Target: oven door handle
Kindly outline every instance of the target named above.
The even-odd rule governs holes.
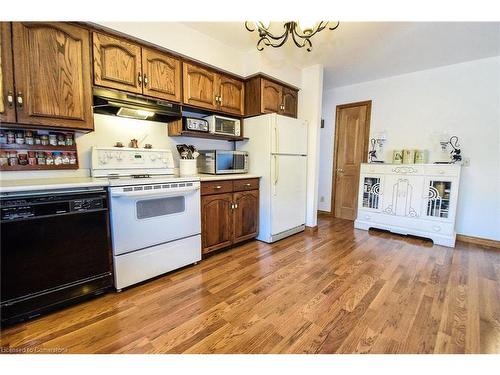
[[[153,198],[175,196],[187,195],[200,190],[199,186],[193,188],[176,190],[168,191],[161,191],[155,192],[154,190],[127,192],[111,192],[111,196],[114,198],[149,198],[149,197]]]

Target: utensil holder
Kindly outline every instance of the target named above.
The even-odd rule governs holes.
[[[197,174],[197,160],[195,159],[180,159],[179,162],[179,172],[180,176],[184,177],[187,176],[192,176]]]

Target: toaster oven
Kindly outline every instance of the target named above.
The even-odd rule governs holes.
[[[210,116],[204,117],[208,122],[210,131],[211,133],[218,134],[236,136],[241,136],[241,123],[239,119],[230,118],[217,115]]]

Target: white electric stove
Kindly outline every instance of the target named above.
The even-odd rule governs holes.
[[[182,178],[174,176],[174,164],[171,150],[166,150],[93,147],[92,152],[92,176],[96,178],[107,178],[109,182],[111,229],[114,266],[115,286],[119,291],[123,288],[201,260],[200,182],[198,178]]]

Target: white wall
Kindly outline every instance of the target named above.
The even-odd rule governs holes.
[[[437,132],[447,131],[459,137],[463,156],[470,159],[470,167],[463,167],[457,214],[457,232],[462,234],[500,240],[500,56],[458,64],[337,88],[324,92],[323,99],[323,116],[326,128],[321,129],[320,153],[319,210],[330,211],[335,107],[340,104],[372,99],[371,136],[382,129],[388,131],[384,155],[389,162],[392,149],[415,148],[430,150],[430,162],[440,158],[439,146],[436,136]]]
[[[198,149],[232,149],[232,143],[228,142],[182,137],[168,137],[167,128],[166,124],[156,122],[123,118],[98,114],[94,114],[94,119],[95,131],[87,134],[77,134],[76,139],[78,150],[79,165],[80,169],[75,171],[39,171],[17,172],[2,172],[1,179],[41,178],[64,177],[89,176],[91,165],[91,146],[109,147],[113,146],[117,142],[121,142],[127,146],[131,139],[144,140],[138,145],[141,147],[147,143],[152,144],[154,149],[170,149],[173,154],[176,167],[178,167],[178,161],[179,157],[176,148],[176,144],[186,143],[195,145]]]
[[[313,65],[302,70],[302,89],[299,93],[298,103],[298,118],[308,121],[308,147],[307,170],[307,195],[306,218],[306,225],[312,227],[317,226],[318,192],[319,160],[319,136],[322,108],[323,65]]]

